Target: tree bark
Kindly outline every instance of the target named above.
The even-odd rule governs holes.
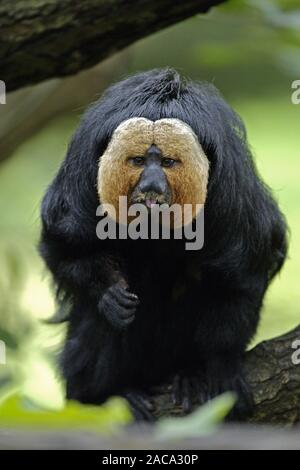
[[[84,68],[90,67],[117,51],[150,34],[198,13],[206,13],[212,6],[222,3],[227,0],[187,0],[180,2],[169,0],[153,1],[149,0],[15,0],[0,0],[0,44],[1,80],[4,80],[8,91],[39,82],[46,79],[73,74]]]
[[[292,348],[296,341],[300,341],[300,324],[296,329],[284,335],[271,340],[265,341],[259,344],[246,354],[245,365],[245,369],[246,377],[252,389],[254,398],[255,408],[254,415],[249,421],[252,423],[263,423],[284,425],[300,423],[300,364],[294,363],[292,357],[296,350]],[[153,414],[157,417],[182,415],[182,410],[180,406],[173,406],[171,398],[171,384],[164,387],[159,388],[159,392],[153,396],[155,410]],[[193,397],[197,406],[197,397]],[[299,350],[300,344],[297,345]],[[300,354],[298,356],[300,360]]]

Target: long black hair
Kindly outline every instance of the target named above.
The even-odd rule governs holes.
[[[193,82],[182,78],[174,69],[153,70],[129,77],[107,89],[103,96],[87,110],[70,144],[66,158],[44,199],[42,210],[44,224],[52,229],[53,235],[65,236],[75,245],[80,242],[95,239],[96,207],[99,203],[96,188],[98,162],[108,143],[115,129],[122,121],[134,117],[144,117],[154,121],[163,118],[176,118],[188,124],[196,134],[210,161],[210,170],[207,201],[205,207],[205,243],[201,255],[203,263],[208,266],[216,267],[229,274],[242,264],[251,270],[262,269],[268,273],[268,279],[272,278],[282,265],[286,253],[285,222],[269,190],[261,180],[257,172],[248,146],[245,128],[241,119],[224,100],[215,87],[210,84]],[[59,223],[64,216],[64,224]]]

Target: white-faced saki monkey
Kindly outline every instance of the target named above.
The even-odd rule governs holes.
[[[182,78],[171,68],[137,74],[111,86],[85,114],[69,146],[66,157],[43,200],[40,252],[55,281],[62,319],[68,320],[68,331],[60,364],[66,381],[67,398],[98,405],[113,394],[127,397],[137,418],[151,418],[149,395],[153,386],[171,381],[173,385],[173,398],[186,412],[190,410],[195,396],[203,403],[225,391],[235,391],[238,398],[232,416],[237,418],[251,412],[251,393],[243,375],[243,355],[257,328],[264,296],[269,283],[282,266],[286,255],[286,223],[271,193],[258,176],[247,142],[245,129],[241,120],[212,85],[192,82]],[[149,212],[159,205],[204,205],[204,246],[198,250],[186,250],[185,238],[108,237],[100,240],[95,231],[99,220],[97,209],[100,203],[108,203],[118,211],[119,196],[126,196],[130,204],[139,203]],[[194,224],[197,211],[193,210],[189,223]]]

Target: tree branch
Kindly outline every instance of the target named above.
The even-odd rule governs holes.
[[[267,341],[262,342],[246,354],[245,367],[246,377],[253,391],[255,406],[254,416],[249,420],[253,423],[284,424],[291,424],[300,423],[300,364],[294,364],[292,360],[292,356],[295,351],[292,347],[293,342],[300,339],[300,324],[296,329],[280,337]],[[164,387],[160,387],[158,393],[153,396],[155,409],[154,413],[156,417],[182,415],[181,407],[172,405],[171,394],[171,386],[168,385]],[[197,399],[195,396],[195,407],[197,404]]]
[[[187,0],[180,2],[169,0],[154,1],[150,0],[31,0],[21,0],[0,0],[0,44],[1,80],[4,80],[9,91],[53,77],[63,76],[73,74],[84,68],[90,67],[117,51],[150,34],[198,13],[205,13],[213,6],[221,3],[227,0]]]

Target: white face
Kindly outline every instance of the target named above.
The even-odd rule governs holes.
[[[165,174],[173,195],[173,203],[182,205],[189,204],[194,206],[191,218],[196,216],[196,205],[204,204],[206,197],[209,167],[209,162],[193,130],[185,123],[177,119],[164,119],[153,121],[143,118],[131,118],[121,123],[115,130],[106,150],[99,160],[98,185],[98,192],[101,203],[112,204],[118,212],[119,196],[127,196],[132,193],[138,182],[141,175],[142,169],[134,166],[129,163],[135,156],[144,155],[152,144],[159,148],[164,158],[176,160],[177,164],[169,168],[162,168]]]

